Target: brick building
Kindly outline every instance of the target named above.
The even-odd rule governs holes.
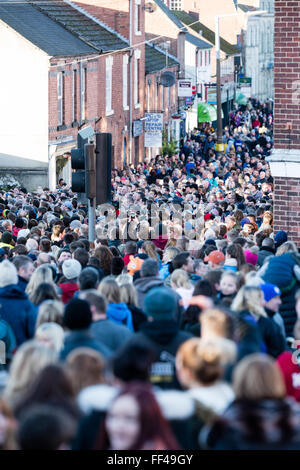
[[[70,180],[70,150],[77,145],[78,130],[88,126],[95,132],[112,132],[113,154],[113,166],[120,167],[143,160],[145,154],[143,134],[143,121],[145,102],[145,72],[145,44],[143,0],[135,0],[135,6],[132,10],[132,34],[121,28],[129,24],[128,12],[110,10],[106,17],[107,24],[97,17],[97,11],[90,12],[82,7],[67,1],[53,1],[49,0],[22,4],[0,3],[0,36],[2,44],[9,43],[12,47],[0,50],[0,58],[8,65],[1,79],[1,96],[7,113],[1,117],[0,144],[0,172],[13,175],[30,190],[40,184],[54,188],[60,164],[66,163],[63,176]],[[179,68],[175,57],[166,68],[164,51],[155,50],[155,54],[160,57],[160,68],[146,72],[155,75],[153,81],[159,82],[161,71]],[[163,101],[165,116],[169,116],[168,108],[176,109],[177,93],[173,93]],[[129,5],[129,0],[122,0],[119,5]],[[115,25],[124,35],[112,29],[111,24]],[[117,15],[123,22],[112,21]],[[152,58],[148,53],[149,64]],[[23,81],[19,80],[21,72]]]
[[[300,44],[300,0],[289,1],[285,0],[275,0],[274,70],[274,149],[269,160],[275,187],[274,194],[275,201],[274,208],[274,225],[275,231],[284,230],[288,233],[289,239],[294,240],[300,246],[300,213],[299,208],[300,186],[300,117],[299,113],[300,97],[300,64],[299,60]]]

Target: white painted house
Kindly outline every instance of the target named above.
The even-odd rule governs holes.
[[[274,9],[274,0],[260,0],[259,9],[267,11],[267,14],[255,16],[249,16],[247,24],[247,28],[244,32],[244,57],[243,57],[245,76],[252,78],[252,86],[251,95],[263,101],[274,99]],[[244,12],[249,11],[249,7],[242,4],[238,4],[238,8]],[[253,6],[250,11],[256,10]]]

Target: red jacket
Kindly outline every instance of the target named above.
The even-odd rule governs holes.
[[[300,402],[300,366],[294,362],[297,357],[300,365],[300,348],[294,353],[287,351],[283,352],[277,359],[277,363],[279,366],[283,375],[284,380],[286,387],[287,395],[294,397],[296,401]]]
[[[78,283],[77,283],[71,282],[73,283],[60,283],[59,286],[62,291],[62,302],[65,304],[67,304],[73,297],[75,293],[75,292],[79,290],[79,286]]]

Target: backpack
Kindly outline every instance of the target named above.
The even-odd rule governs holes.
[[[7,369],[17,348],[17,344],[15,335],[11,327],[4,319],[0,318],[0,370],[4,370]]]

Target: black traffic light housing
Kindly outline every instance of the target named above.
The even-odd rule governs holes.
[[[92,199],[96,198],[96,204],[102,204],[111,201],[111,169],[112,147],[112,136],[108,133],[98,133],[94,136],[92,129],[92,134],[90,128],[86,128],[78,133],[78,148],[71,150],[71,167],[77,171],[72,172],[72,191],[78,193],[83,193],[88,199]],[[93,136],[96,137],[96,145],[89,142],[89,138]]]

